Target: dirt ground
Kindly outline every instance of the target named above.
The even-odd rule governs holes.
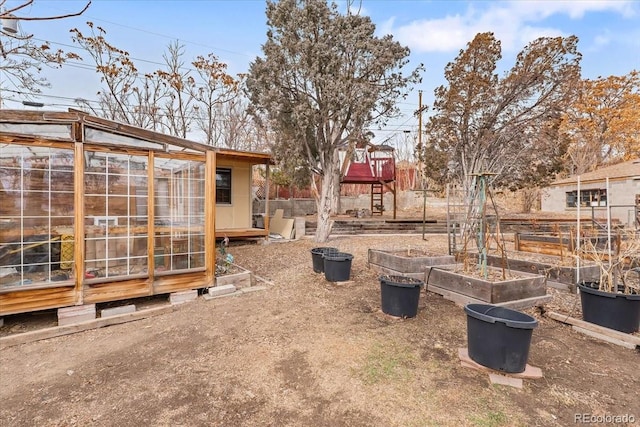
[[[310,249],[318,245],[310,239],[265,245],[247,243],[229,248],[237,263],[253,271],[266,290],[225,298],[184,303],[174,312],[133,322],[10,347],[0,351],[0,426],[384,426],[574,426],[577,414],[588,414],[610,422],[626,416],[640,423],[640,353],[609,344],[576,333],[567,326],[541,316],[537,309],[526,310],[540,320],[533,334],[528,363],[541,368],[545,378],[524,380],[523,389],[490,384],[487,373],[460,366],[457,348],[466,347],[466,316],[462,308],[436,294],[422,292],[417,318],[394,319],[381,313],[378,274],[367,266],[367,250],[411,247],[446,253],[446,236],[399,236],[335,237],[326,244],[354,255],[351,282],[335,285],[312,271]],[[577,296],[550,290],[556,296],[548,309],[568,311],[576,306]],[[7,316],[1,334],[20,333],[25,327],[25,317]]]

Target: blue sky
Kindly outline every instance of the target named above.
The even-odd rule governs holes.
[[[362,0],[361,14],[369,15],[377,27],[378,35],[392,34],[396,40],[411,49],[410,68],[420,63],[426,66],[423,82],[415,88],[423,91],[423,105],[433,104],[433,89],[444,83],[443,70],[478,32],[492,31],[502,43],[503,51],[501,69],[506,70],[513,65],[514,57],[527,43],[540,36],[576,35],[580,38],[579,49],[583,55],[582,70],[584,78],[613,75],[623,75],[640,68],[640,1],[593,0],[589,1],[460,1],[416,0],[410,1]],[[223,62],[228,63],[230,73],[246,72],[251,61],[261,54],[261,46],[266,39],[265,4],[264,0],[201,0],[197,1],[143,0],[94,0],[83,16],[56,21],[25,21],[20,24],[22,30],[38,39],[51,41],[54,47],[83,53],[72,46],[69,28],[87,29],[85,22],[91,21],[107,30],[107,39],[116,46],[129,52],[141,71],[151,71],[158,68],[167,44],[176,39],[185,45],[187,62],[198,55],[213,53]],[[43,89],[43,96],[32,98],[47,104],[50,109],[65,109],[69,98],[95,99],[100,82],[86,54],[84,63],[72,64],[58,70],[45,70],[43,74],[53,86]],[[86,2],[73,0],[35,0],[34,4],[21,12],[29,17],[63,14],[82,9]],[[417,119],[411,115],[418,107],[418,96],[415,90],[400,106],[406,115],[378,134],[378,139],[416,126]],[[7,0],[6,8],[23,3],[19,0]],[[18,102],[6,102],[7,108],[22,108]],[[343,11],[347,2],[338,1],[339,6]]]

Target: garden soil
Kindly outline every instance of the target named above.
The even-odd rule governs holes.
[[[132,322],[4,348],[0,352],[0,426],[522,426],[569,426],[587,413],[591,420],[640,422],[640,353],[581,335],[567,326],[542,316],[539,309],[525,310],[540,321],[533,333],[529,364],[543,369],[542,379],[525,379],[522,389],[491,384],[487,373],[461,366],[457,350],[466,346],[466,318],[462,308],[436,294],[422,291],[417,317],[401,320],[381,313],[378,273],[367,266],[367,250],[413,248],[446,254],[446,236],[380,236],[334,237],[327,244],[354,255],[350,282],[334,284],[312,270],[310,250],[318,245],[310,239],[266,244],[246,242],[233,244],[229,249],[238,264],[253,271],[264,290],[224,298],[183,303],[173,312]],[[16,334],[47,325],[54,311],[6,317],[0,335]],[[571,313],[578,305],[577,296],[552,290],[555,298],[546,309]],[[139,304],[167,303],[167,297],[139,300]]]

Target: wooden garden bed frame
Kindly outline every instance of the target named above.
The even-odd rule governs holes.
[[[546,295],[546,280],[544,275],[519,272],[517,278],[498,281],[484,280],[471,274],[458,273],[451,270],[462,269],[462,264],[455,264],[455,257],[448,255],[426,254],[407,254],[407,250],[386,250],[370,249],[368,253],[368,266],[384,274],[402,275],[425,281],[426,290],[440,295],[460,305],[471,303],[489,303],[519,309],[541,304],[549,300],[552,296]]]
[[[540,261],[526,258],[529,256],[535,256],[535,253],[520,251],[509,251],[505,260],[502,256],[495,254],[487,254],[486,257],[488,266],[499,268],[505,268],[511,271],[515,271],[542,275],[546,276],[548,285],[559,289],[566,290],[575,293],[578,284],[583,281],[598,281],[600,276],[600,268],[596,264],[586,261],[579,268],[574,266],[567,265],[563,265],[563,260],[567,259],[566,253],[564,258],[553,255],[543,255],[549,261]],[[472,258],[477,260],[477,253],[474,253]]]
[[[492,304],[507,303],[513,301],[533,299],[546,296],[546,279],[543,275],[518,272],[517,277],[501,279],[485,279],[475,274],[464,272],[462,264],[454,264],[429,267],[425,273],[425,285],[427,289],[434,288],[466,296],[485,303]],[[501,270],[491,267],[486,267],[498,275]]]

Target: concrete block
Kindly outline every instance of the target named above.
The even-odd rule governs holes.
[[[123,314],[131,313],[136,311],[136,308],[134,304],[129,304],[131,305],[128,305],[117,307],[110,308],[101,310],[101,318],[109,317],[118,315]]]
[[[243,288],[252,286],[252,273],[249,271],[243,271],[238,273],[221,276],[216,277],[215,280],[216,285],[215,288],[227,285],[233,285],[237,288]]]
[[[197,299],[198,294],[198,290],[186,290],[188,291],[183,291],[171,293],[169,297],[169,302],[172,304],[180,304],[186,302],[192,301]]]
[[[295,233],[295,238],[296,240],[300,239],[305,236],[306,231],[305,226],[306,228],[306,218],[304,217],[297,217],[296,216],[294,225]]]
[[[237,292],[243,294],[244,294],[253,292],[266,290],[268,288],[265,286],[251,286],[253,287],[238,289]]]
[[[523,380],[520,378],[516,378],[498,374],[490,373],[489,376],[491,384],[496,384],[509,386],[521,389],[523,388]]]
[[[88,304],[86,305],[67,307],[58,309],[58,325],[61,326],[69,325],[83,322],[96,319],[96,311],[95,304]]]
[[[492,373],[498,376],[503,376],[521,379],[536,379],[543,378],[543,374],[540,368],[526,364],[524,371],[519,373],[506,373],[481,365],[470,358],[468,352],[468,348],[458,348],[458,355],[463,367],[471,368],[480,371]],[[491,382],[507,385],[518,386],[513,384],[504,384],[504,382],[500,382],[501,378],[496,377],[496,381]]]
[[[213,287],[208,288],[208,292],[211,297],[224,295],[233,293],[237,290],[235,286],[231,284],[226,284],[228,285],[225,285]]]

